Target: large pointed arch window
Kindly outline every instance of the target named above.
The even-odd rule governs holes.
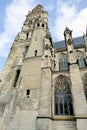
[[[59,59],[59,70],[68,70],[69,68],[68,59],[66,55],[62,55]]]
[[[58,77],[55,85],[54,94],[54,109],[55,107],[54,111],[55,115],[73,115],[73,111],[72,98],[70,88],[70,82],[68,78],[65,76],[61,75],[59,76]]]

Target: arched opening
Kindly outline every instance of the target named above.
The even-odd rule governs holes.
[[[39,51],[35,50],[34,53],[35,51],[35,58],[37,56],[37,52]]]
[[[60,75],[60,77],[59,75],[55,84],[54,95],[54,109],[55,107],[54,111],[55,115],[73,115],[73,111],[72,98],[70,87],[70,85],[71,85],[69,80],[66,76]]]
[[[20,74],[20,70],[17,70],[16,73],[14,83],[14,87],[16,87],[18,79]]]
[[[29,98],[30,93],[30,89],[28,89],[27,88],[26,93],[27,98]]]
[[[28,39],[28,37],[29,33],[26,34],[26,39]]]
[[[43,29],[44,28],[44,24],[42,24]]]
[[[37,23],[37,27],[41,26],[39,25],[41,24]]]

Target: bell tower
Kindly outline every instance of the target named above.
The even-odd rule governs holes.
[[[15,95],[13,100],[12,98],[12,103],[11,108],[13,108],[11,112],[11,114],[9,114],[9,109],[8,111],[6,106],[7,115],[5,112],[2,120],[2,124],[0,127],[2,127],[4,123],[4,119],[5,120],[7,121],[6,123],[10,122],[10,119],[14,112],[15,117],[11,120],[12,124],[9,123],[9,129],[20,130],[24,128],[24,129],[29,130],[35,130],[36,128],[36,119],[38,115],[39,107],[40,90],[42,85],[41,85],[43,81],[41,81],[42,77],[44,74],[41,69],[42,59],[42,55],[44,55],[44,49],[46,48],[45,43],[49,44],[50,48],[51,41],[49,36],[48,35],[49,30],[48,29],[48,14],[43,8],[41,5],[37,5],[33,10],[28,12],[28,14],[24,23],[21,31],[17,36],[11,49],[11,51],[7,60],[7,64],[6,66],[5,64],[4,72],[7,72],[7,77],[8,75],[8,73],[6,70],[10,71],[9,74],[10,75],[12,75],[12,78],[9,76],[9,81],[6,88],[6,86],[2,89],[5,94],[3,94],[9,96],[9,93],[15,91]],[[47,53],[48,57],[50,57],[50,61],[47,61],[49,64],[46,66],[51,67],[51,61],[52,57],[50,53],[50,51],[52,51],[51,47]],[[6,69],[8,68],[8,65],[10,69]],[[51,73],[49,68],[49,73]],[[18,125],[17,124],[17,123],[21,125],[20,126]],[[8,117],[9,117],[9,121],[8,122]],[[9,62],[10,64],[9,66],[8,64]],[[46,72],[47,74],[47,69]],[[20,117],[20,121],[19,119]],[[30,122],[30,126],[29,124]]]
[[[48,32],[48,15],[46,11],[44,11],[43,7],[40,5],[37,6],[37,7],[32,10],[32,11],[28,16],[29,23],[31,23],[31,25],[32,31],[27,34],[27,36],[28,40],[31,36],[31,42],[29,46],[29,51],[27,53],[26,58],[31,57],[37,56],[41,56],[43,54],[44,44],[44,35],[45,37],[47,30]]]

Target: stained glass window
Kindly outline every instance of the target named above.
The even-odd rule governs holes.
[[[63,60],[65,61],[60,61],[59,64],[59,70],[68,70],[69,69],[68,62],[67,60]]]
[[[62,75],[60,75],[57,80],[55,85],[54,98],[55,96],[54,101],[55,105],[54,103],[55,111],[55,115],[73,115],[73,111],[72,98],[70,89],[70,85],[68,79]]]
[[[68,70],[69,68],[68,60],[67,57],[62,55],[59,60],[59,70]]]
[[[76,61],[78,61],[79,68],[83,68],[86,67],[85,59],[84,58],[80,58]]]

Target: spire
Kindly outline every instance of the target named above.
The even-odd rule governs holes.
[[[65,31],[70,31],[70,30],[66,25]]]
[[[64,33],[65,43],[68,45],[72,44],[72,30],[71,30],[66,26]]]
[[[72,33],[72,31],[66,26],[64,33],[64,35],[68,33]]]
[[[44,10],[42,5],[38,4],[40,5],[38,5],[31,11],[34,13],[38,12],[42,12]]]

